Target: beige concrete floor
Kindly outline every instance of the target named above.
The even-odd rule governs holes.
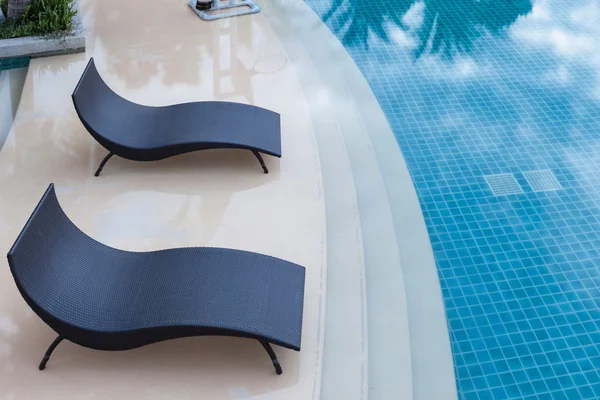
[[[311,399],[320,397],[326,266],[325,222],[320,167],[309,111],[295,71],[263,14],[215,22],[203,22],[180,0],[106,0],[102,2],[85,0],[80,6],[87,37],[87,54],[32,60],[13,127],[0,153],[0,253],[6,254],[49,182],[54,182],[64,210],[83,231],[98,240],[113,247],[138,251],[183,246],[219,246],[249,250],[287,259],[307,267],[304,322],[301,353],[276,347],[285,374],[276,376],[265,352],[255,340],[206,337],[174,340],[124,352],[99,352],[63,342],[57,349],[43,373],[36,367],[55,334],[30,310],[17,291],[5,259],[0,262],[0,399],[54,398],[67,399],[147,398],[206,399],[254,398],[267,399]],[[106,151],[91,138],[77,118],[69,97],[90,55],[94,57],[101,75],[117,93],[140,104],[157,105],[208,99],[239,101],[269,108],[281,114],[283,159],[265,158],[271,173],[265,176],[250,151],[204,151],[152,163],[138,163],[116,158],[111,159],[98,179],[92,175]]]

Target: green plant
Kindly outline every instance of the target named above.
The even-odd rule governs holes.
[[[33,0],[27,8],[23,17],[17,20],[8,20],[4,23],[0,24],[0,39],[28,36],[64,35],[72,30],[72,18],[76,15],[77,11],[73,8],[72,0]],[[0,0],[0,7],[4,8],[7,4],[7,0]]]
[[[26,12],[27,17],[34,21],[37,19],[37,27],[40,31],[47,32],[61,32],[70,31],[72,28],[72,19],[75,15],[77,11],[73,9],[73,6],[71,0],[40,0],[32,2],[32,3]]]

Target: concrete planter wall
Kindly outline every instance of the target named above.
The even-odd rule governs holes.
[[[0,59],[5,58],[20,57],[24,56],[37,57],[76,53],[85,51],[85,38],[79,12],[73,17],[73,31],[70,35],[58,38],[32,37],[26,37],[0,40]],[[78,11],[78,1],[75,1],[75,7]]]

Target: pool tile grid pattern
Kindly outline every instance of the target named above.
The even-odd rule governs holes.
[[[515,0],[499,2],[462,0],[385,0],[365,6],[357,0],[347,0],[335,3],[325,0],[306,0],[342,42],[370,84],[396,136],[414,182],[431,239],[445,303],[460,399],[600,399],[600,160],[600,104],[596,84],[600,69],[593,56],[597,50],[558,48],[556,35],[599,43],[600,2],[556,0],[543,1]],[[572,55],[575,50],[590,53],[587,57]]]

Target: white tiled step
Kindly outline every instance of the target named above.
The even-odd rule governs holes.
[[[395,399],[412,399],[412,383],[411,352],[403,275],[390,206],[378,163],[369,138],[370,118],[356,101],[347,84],[357,79],[364,80],[361,74],[351,76],[340,73],[340,64],[353,63],[343,48],[315,14],[303,4],[277,4],[262,9],[267,12],[274,11],[291,26],[295,37],[283,34],[284,27],[275,26],[293,64],[305,81],[301,83],[313,116],[324,178],[328,233],[328,302],[326,319],[322,399],[384,399],[393,394]],[[373,95],[369,93],[368,101],[378,107]],[[355,242],[360,242],[362,254],[355,251]],[[343,249],[341,254],[333,253],[336,246]],[[319,121],[325,121],[323,129],[318,129]],[[357,240],[349,235],[358,235]]]
[[[262,12],[271,22],[297,72],[308,105],[319,150],[325,190],[328,263],[331,267],[327,275],[327,299],[323,369],[321,399],[366,399],[368,388],[368,368],[365,273],[363,259],[362,239],[356,194],[350,161],[339,122],[332,114],[333,110],[327,98],[331,92],[327,88],[327,82],[323,81],[318,68],[302,42],[289,27],[278,22],[288,18],[281,15],[281,8],[264,3]]]

